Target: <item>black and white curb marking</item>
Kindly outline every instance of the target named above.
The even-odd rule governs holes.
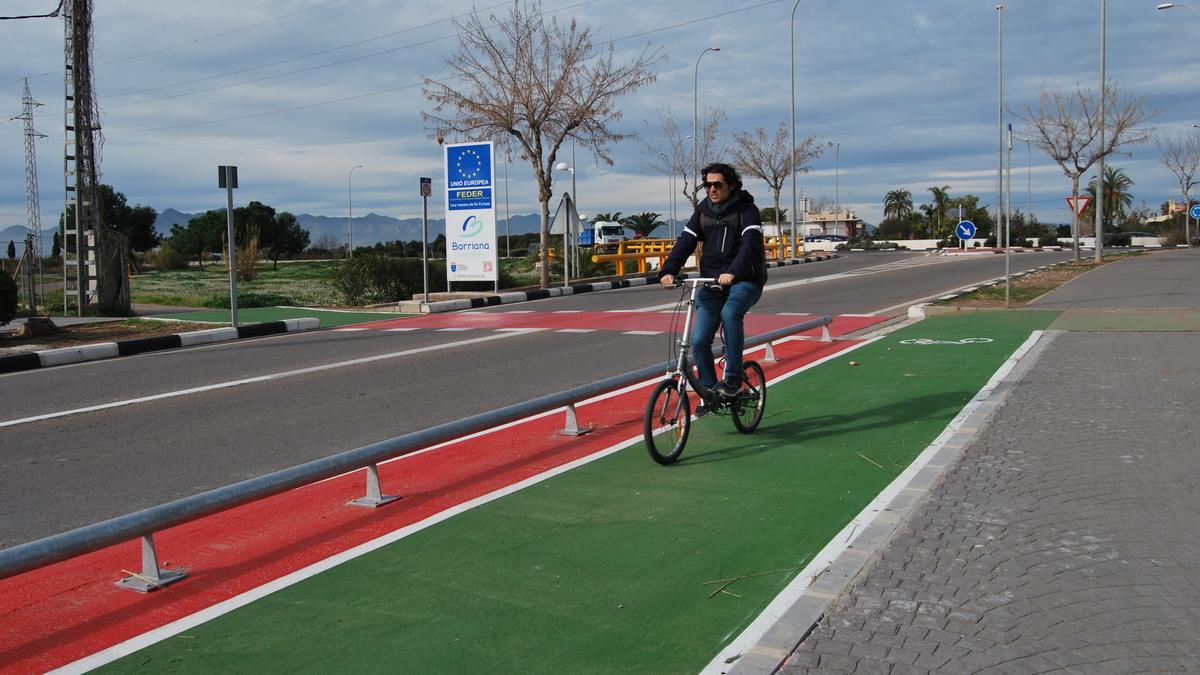
[[[449,300],[421,304],[423,313],[436,313],[469,309],[474,309],[583,293],[641,286],[656,282],[657,274],[606,282],[602,282],[507,293],[474,298]],[[800,259],[781,261],[771,261],[767,263],[768,268],[772,268],[826,260],[836,258],[837,254],[826,254]]]
[[[316,318],[300,318],[230,327],[226,327],[114,342],[109,342],[45,350],[0,357],[0,374],[20,371],[138,354],[161,350],[314,329],[319,327],[321,321]]]

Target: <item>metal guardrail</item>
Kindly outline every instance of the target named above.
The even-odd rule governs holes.
[[[634,384],[671,370],[673,363],[665,362],[564,391],[347,451],[282,470],[8,548],[0,551],[0,580],[123,542],[142,538],[142,572],[117,582],[121,586],[147,592],[184,577],[185,572],[159,569],[153,536],[156,532],[253,501],[359,469],[366,469],[366,496],[351,501],[356,505],[379,506],[396,498],[382,493],[376,465],[380,462],[402,456],[426,447],[488,429],[533,415],[566,407],[567,434],[583,433],[576,424],[574,403]],[[833,318],[827,315],[745,339],[745,347],[768,344],[768,358],[774,358],[770,343],[795,333],[816,328],[824,328],[824,339],[829,340],[828,327]],[[723,347],[713,351],[723,355]]]

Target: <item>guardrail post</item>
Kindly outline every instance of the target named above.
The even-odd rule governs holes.
[[[367,474],[366,481],[366,492],[365,496],[353,499],[348,502],[349,505],[361,506],[375,508],[399,499],[399,496],[391,495],[386,495],[382,493],[378,472],[377,464],[371,464],[366,467]]]
[[[152,534],[141,536],[142,558],[142,573],[134,573],[124,570],[131,575],[114,583],[117,586],[143,593],[147,593],[187,577],[184,571],[159,569],[156,550]]]
[[[584,427],[579,426],[574,404],[567,404],[565,412],[565,427],[557,431],[557,434],[571,436],[580,436],[591,432],[595,429],[593,425],[588,425]]]

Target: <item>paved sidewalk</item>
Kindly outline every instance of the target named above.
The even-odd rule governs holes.
[[[1200,425],[1193,412],[1200,385],[1200,332],[1172,332],[1171,322],[1151,333],[1140,319],[1149,310],[1200,308],[1200,254],[1185,250],[1126,261],[1086,274],[1037,304],[1069,309],[1056,325],[1078,329],[1070,317],[1072,308],[1114,310],[1104,326],[1083,322],[1089,332],[1050,332],[1037,360],[939,484],[831,607],[782,668],[783,673],[1044,672],[1200,672],[1200,518],[1200,457],[1196,451]]]

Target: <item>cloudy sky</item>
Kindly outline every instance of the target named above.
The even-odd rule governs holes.
[[[453,20],[476,7],[483,14],[504,12],[510,3],[390,0],[206,0],[202,2],[106,0],[96,3],[94,63],[104,136],[102,178],[136,203],[191,212],[225,206],[215,177],[218,164],[239,165],[238,204],[254,199],[291,212],[344,217],[353,165],[353,212],[407,217],[421,214],[418,176],[442,176],[440,148],[427,135],[419,113],[430,108],[421,91],[422,77],[442,78],[457,38]],[[800,0],[795,22],[797,133],[839,143],[799,179],[804,196],[838,198],[870,222],[879,222],[885,192],[906,187],[918,203],[929,201],[928,186],[950,185],[950,194],[976,193],[984,204],[995,202],[998,140],[998,14],[994,0],[867,0],[839,2]],[[789,19],[793,1],[730,0],[545,0],[544,10],[562,21],[574,17],[602,43],[612,41],[619,59],[660,47],[665,57],[656,67],[657,81],[623,100],[622,132],[650,135],[667,107],[686,128],[691,125],[696,57],[709,45],[721,48],[700,61],[700,102],[727,112],[726,133],[775,128],[789,116]],[[23,133],[20,121],[22,81],[27,76],[37,108],[39,182],[43,224],[55,223],[63,202],[63,27],[61,19],[0,20],[0,118],[0,228],[26,221]],[[1107,72],[1110,79],[1144,99],[1159,138],[1190,134],[1200,88],[1200,14],[1183,7],[1156,12],[1156,0],[1112,0],[1107,7]],[[1039,91],[1099,86],[1101,0],[1006,0],[1003,12],[1004,104],[1009,110],[1036,103]],[[668,211],[669,179],[651,168],[641,139],[612,147],[613,167],[577,156],[580,211]],[[1069,182],[1047,157],[1018,143],[1013,155],[1013,202],[1049,222],[1068,221]],[[1157,205],[1179,190],[1153,141],[1111,161],[1133,178],[1135,202]],[[531,167],[514,163],[508,173],[512,213],[536,212]],[[3,0],[4,15],[41,14],[53,10],[58,0]],[[749,181],[759,202],[770,204],[766,185]],[[430,216],[440,217],[442,205],[430,199]],[[556,187],[570,187],[565,173]]]

